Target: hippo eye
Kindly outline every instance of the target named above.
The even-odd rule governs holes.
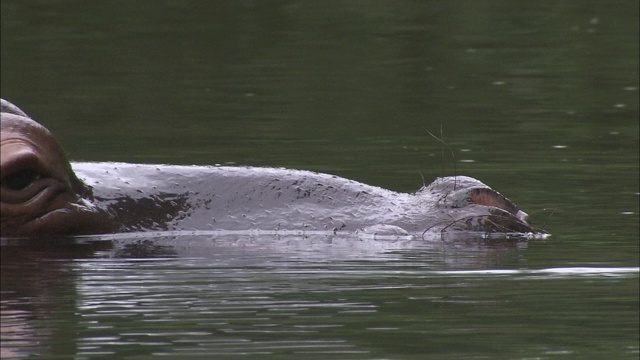
[[[39,178],[39,173],[32,169],[22,169],[2,178],[2,186],[3,186],[11,190],[17,191],[22,190],[30,186],[33,182]]]

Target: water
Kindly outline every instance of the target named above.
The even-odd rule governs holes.
[[[638,358],[639,241],[638,2],[579,3],[491,1],[411,2],[235,2],[95,2],[78,4],[72,1],[29,2],[2,0],[1,94],[54,131],[73,160],[185,164],[233,164],[300,168],[326,172],[401,191],[413,191],[435,177],[457,173],[476,177],[507,196],[531,215],[533,223],[553,234],[544,241],[491,242],[472,238],[449,241],[384,241],[308,234],[304,236],[245,233],[151,233],[69,239],[2,242],[2,358],[36,355],[42,358],[242,358],[421,359]],[[425,130],[444,137],[453,153],[429,136]]]
[[[85,238],[83,244],[68,242],[43,250],[38,243],[3,248],[2,288],[13,290],[3,298],[3,349],[61,356],[74,353],[79,359],[99,356],[130,357],[272,358],[415,359],[430,355],[436,358],[530,358],[597,357],[637,358],[637,308],[638,267],[600,266],[531,268],[528,263],[539,244],[515,243],[492,244],[467,242],[459,244],[362,241],[346,238],[311,237],[197,236],[156,236],[148,237]]]

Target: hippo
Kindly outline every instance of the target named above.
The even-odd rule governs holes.
[[[237,231],[351,233],[396,236],[423,236],[427,233],[458,232],[479,232],[485,234],[539,234],[545,231],[533,228],[527,219],[527,214],[505,197],[478,180],[465,176],[440,177],[413,193],[397,192],[328,174],[293,169],[233,166],[189,166],[133,164],[123,163],[69,162],[61,146],[51,132],[12,103],[2,99],[1,131],[1,237],[42,237],[56,235],[81,235],[163,231]]]

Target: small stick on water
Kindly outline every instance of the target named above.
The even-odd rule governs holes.
[[[442,126],[441,124],[440,131],[440,137],[438,137],[433,134],[428,130],[424,130],[432,137],[442,144],[444,147],[442,149],[443,165],[443,174],[444,172],[444,148],[445,146],[448,149],[451,155],[453,161],[454,167],[454,191],[456,190],[457,184],[457,171],[456,164],[455,155],[453,151],[449,145],[445,142],[443,138],[444,138],[443,133]]]
[[[555,208],[547,209],[545,207],[544,211],[550,210],[551,212],[541,227],[541,229],[543,229],[547,226],[546,225],[550,219],[558,209]]]
[[[534,211],[529,214],[530,216],[537,213],[545,211],[550,211],[550,213],[545,220],[541,227],[537,228],[536,229],[536,230],[540,230],[544,232],[544,230],[543,230],[546,226],[546,225],[554,214],[555,212],[560,211],[560,209],[554,208],[545,208],[538,210]]]

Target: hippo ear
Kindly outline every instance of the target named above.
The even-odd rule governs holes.
[[[513,214],[517,214],[519,210],[512,202],[505,197],[499,193],[491,189],[487,188],[475,188],[470,190],[467,194],[469,200],[473,203],[478,205],[482,205],[495,207],[500,208],[509,212]]]
[[[8,113],[25,117],[29,118],[29,116],[19,108],[15,105],[8,101],[3,99],[0,99],[1,106],[1,112],[4,113]]]

